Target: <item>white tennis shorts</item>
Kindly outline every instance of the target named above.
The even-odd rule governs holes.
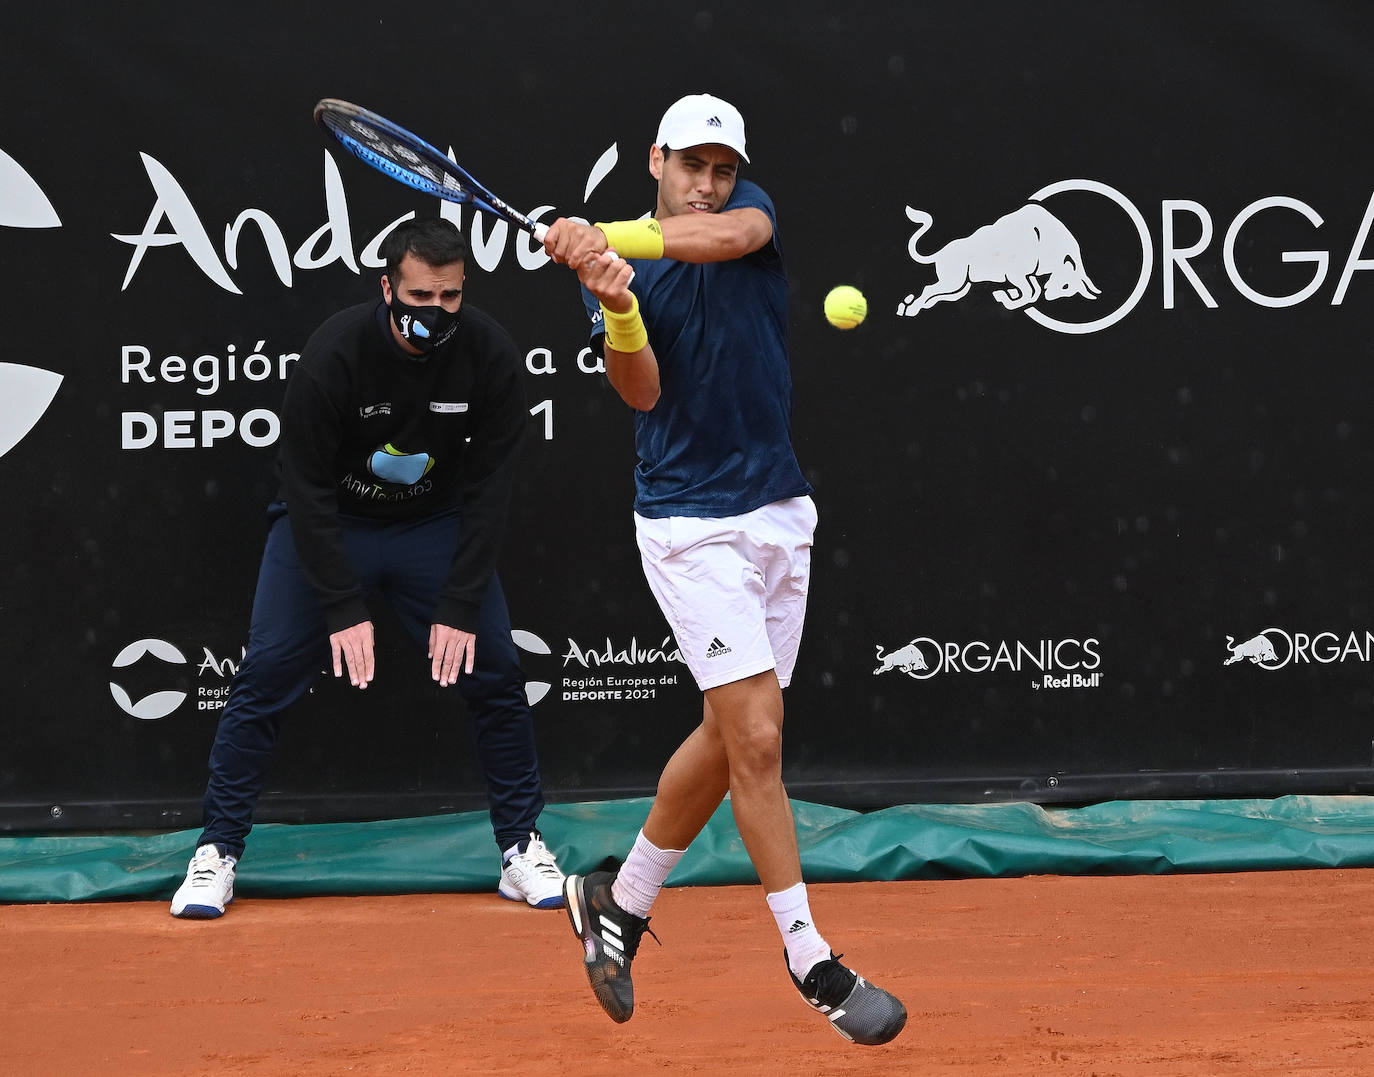
[[[713,518],[672,517],[654,520],[635,514],[637,540],[646,577],[674,633],[681,655],[703,691],[773,669],[784,688],[790,683],[801,639],[809,584],[811,549],[818,516],[810,496],[781,501],[740,516]]]

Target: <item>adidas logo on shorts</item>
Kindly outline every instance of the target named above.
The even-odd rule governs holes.
[[[713,637],[712,642],[707,646],[706,655],[707,659],[717,658],[727,654],[731,653],[731,648],[723,644],[721,640],[717,637]]]

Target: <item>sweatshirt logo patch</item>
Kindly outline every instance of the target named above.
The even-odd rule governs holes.
[[[429,404],[429,410],[434,413],[441,414],[454,414],[467,412],[469,408],[468,402],[443,402],[431,401]]]
[[[359,416],[364,419],[387,416],[391,414],[392,406],[390,402],[383,402],[359,407]]]
[[[373,453],[369,462],[369,469],[374,476],[386,482],[407,486],[411,486],[420,481],[434,465],[432,457],[426,453],[411,454],[405,453],[388,443]]]

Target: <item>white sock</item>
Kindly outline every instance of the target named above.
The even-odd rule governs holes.
[[[798,980],[802,980],[815,964],[830,957],[831,951],[827,942],[820,936],[813,923],[804,881],[784,891],[766,895],[767,902],[784,940],[789,966]]]
[[[651,908],[671,871],[685,854],[685,850],[664,850],[657,847],[647,839],[641,829],[632,849],[612,885],[612,898],[622,910],[642,918],[648,917]]]

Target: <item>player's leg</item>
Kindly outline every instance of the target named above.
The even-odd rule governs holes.
[[[815,926],[801,869],[794,818],[781,776],[782,698],[776,675],[771,672],[712,689],[708,692],[729,756],[731,800],[736,823],[765,890],[766,901],[783,940],[785,960],[793,983],[812,1007],[829,1016],[833,1027],[850,1041],[867,1044],[888,1043],[905,1024],[906,1010],[893,995],[865,981],[839,962]]]
[[[902,1031],[907,1015],[904,1005],[888,992],[870,983],[839,962],[815,927],[798,856],[795,883],[786,885],[796,846],[795,822],[784,790],[790,841],[780,839],[781,815],[771,801],[772,790],[782,788],[780,766],[775,788],[769,767],[750,767],[748,749],[732,756],[732,801],[742,836],[747,829],[756,832],[755,844],[761,843],[774,883],[765,883],[766,899],[783,939],[790,978],[809,1005],[826,1015],[837,1032],[852,1042],[874,1045],[888,1042]],[[781,690],[790,684],[798,654],[809,586],[812,541],[817,520],[811,498],[797,498],[760,509],[751,532],[755,540],[751,556],[764,578],[767,636],[775,658],[776,700],[773,685],[766,686],[766,699],[749,699],[750,686],[742,685],[739,709],[721,708],[728,716],[777,708],[779,750],[781,739]],[[764,795],[758,802],[740,795],[740,786],[756,784]],[[757,719],[744,718],[745,728],[757,728]],[[757,868],[760,861],[746,838]]]
[[[585,967],[593,992],[607,1014],[618,1023],[629,1020],[635,1008],[631,967],[643,935],[648,929],[650,907],[687,847],[718,808],[728,788],[728,768],[722,743],[706,706],[702,724],[680,745],[664,769],[650,814],[619,871],[569,876],[564,888],[569,919],[584,948]],[[662,572],[661,563],[671,552],[670,521],[636,517],[636,530],[647,577],[681,644],[682,638],[656,576]]]
[[[615,1021],[627,1021],[635,1008],[631,963],[648,922],[650,908],[675,865],[721,803],[730,781],[729,762],[712,702],[705,702],[702,723],[679,747],[664,770],[651,812],[619,872],[570,877],[565,887],[570,920],[583,943],[588,978],[602,1007]],[[706,678],[729,681],[772,668],[758,595],[740,595],[741,559],[730,547],[733,525],[714,520],[651,519],[636,515],[636,532],[646,578],[674,632],[680,650],[699,686],[710,687]]]
[[[785,890],[801,882],[801,869],[793,814],[782,779],[782,748],[783,698],[775,672],[769,671],[709,689],[705,693],[720,733],[728,762],[731,803],[736,823],[766,893]]]
[[[460,674],[457,685],[471,720],[477,756],[485,778],[493,834],[502,855],[501,895],[540,908],[561,908],[563,876],[537,829],[544,802],[533,719],[525,688],[525,677],[512,636],[508,607],[499,579],[493,575],[479,608],[473,674]],[[389,528],[385,556],[388,563],[385,591],[406,628],[421,646],[427,647],[438,594],[450,571],[461,524],[458,516],[450,514]]]
[[[730,546],[734,525],[713,520],[651,519],[636,515],[636,535],[646,579],[674,633],[678,645],[699,687],[767,670],[772,667],[758,593],[741,594],[740,580],[749,570]],[[709,690],[703,696],[703,721],[675,751],[662,773],[649,816],[613,887],[614,898],[629,912],[645,918],[672,867],[710,819],[731,787],[729,753]]]
[[[584,877],[570,876],[564,888],[570,920],[586,948],[585,965],[593,990],[606,1012],[619,1023],[629,1019],[635,1009],[631,965],[644,932],[648,930],[649,912],[673,869],[722,802],[729,783],[728,761],[709,704],[704,705],[703,723],[677,749],[662,773],[650,814],[618,872],[596,872]]]
[[[830,956],[830,948],[815,926],[802,873],[794,818],[782,778],[783,689],[789,686],[797,660],[809,590],[811,551],[817,514],[811,498],[799,498],[768,506],[752,514],[738,545],[759,577],[765,636],[774,664],[771,674],[745,679],[713,690],[730,751],[732,800],[736,822],[764,886],[766,900],[784,941],[789,969],[803,978],[816,964]]]
[[[653,520],[637,517],[637,532],[646,578],[675,634],[681,652],[705,697],[703,724],[683,743],[665,771],[644,832],[654,843],[673,842],[669,847],[684,848],[706,823],[727,787],[741,832],[765,886],[783,889],[801,880],[794,826],[781,774],[782,699],[769,632],[767,554],[761,555],[750,536],[759,514],[731,518]]]
[[[659,848],[685,850],[706,825],[719,807],[729,789],[729,765],[724,744],[708,697],[703,703],[703,720],[677,749],[660,776],[654,801],[643,829],[647,837]]]
[[[728,761],[709,702],[703,704],[703,721],[676,750],[661,775],[648,818],[612,884],[611,895],[618,907],[645,920],[673,868],[719,807],[729,789]]]
[[[232,902],[235,864],[242,855],[256,803],[266,779],[284,711],[303,694],[328,659],[327,634],[317,599],[299,565],[288,518],[279,513],[270,528],[259,575],[246,650],[220,718],[209,759],[209,776],[203,802],[203,828],[186,879],[172,901],[172,914],[184,918],[215,918]]]

